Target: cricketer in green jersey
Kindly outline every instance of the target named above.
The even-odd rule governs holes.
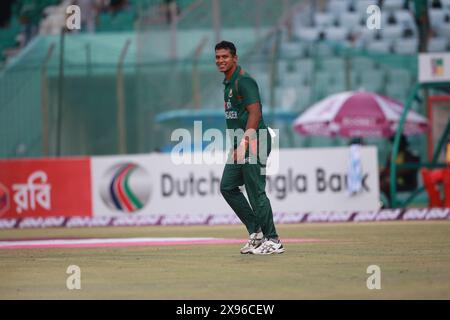
[[[237,64],[238,58],[234,44],[223,40],[215,46],[215,57],[217,68],[225,74],[224,85],[225,114],[227,129],[235,131],[240,130],[244,131],[241,141],[234,141],[234,150],[230,155],[232,161],[227,161],[222,177],[220,189],[223,196],[227,202],[246,227],[249,234],[249,240],[240,251],[243,254],[266,254],[281,253],[285,250],[278,237],[273,219],[273,215],[271,205],[265,191],[266,177],[261,170],[266,164],[264,155],[268,156],[271,149],[271,138],[262,116],[262,108],[257,82]],[[244,185],[249,199],[249,203],[239,188]],[[250,155],[256,155],[257,161],[249,161]],[[258,139],[264,139],[263,143],[258,143]],[[260,152],[262,147],[264,152]]]

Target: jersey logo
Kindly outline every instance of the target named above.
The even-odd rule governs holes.
[[[233,94],[233,90],[231,89],[230,88],[229,95],[228,94],[229,98],[232,98]]]

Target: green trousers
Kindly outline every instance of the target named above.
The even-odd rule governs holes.
[[[261,230],[266,238],[278,238],[273,219],[273,214],[270,202],[265,192],[266,178],[265,174],[261,174],[261,168],[265,167],[258,159],[258,163],[253,164],[247,163],[240,164],[228,163],[225,166],[221,181],[220,191],[227,202],[246,227],[249,234],[257,232]],[[238,187],[244,185],[248,196],[249,202]]]

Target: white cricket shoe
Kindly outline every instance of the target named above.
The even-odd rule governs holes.
[[[262,244],[263,240],[263,233],[261,232],[257,232],[259,233],[252,233],[249,237],[249,239],[245,246],[240,249],[240,253],[242,254],[246,254],[251,253],[251,251],[257,248]]]
[[[278,243],[273,241],[269,239],[266,239],[260,246],[250,252],[253,254],[260,255],[279,254],[284,252],[285,250],[280,240]]]

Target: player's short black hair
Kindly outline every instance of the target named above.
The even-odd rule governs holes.
[[[237,50],[236,49],[235,45],[231,42],[227,41],[222,41],[218,43],[217,43],[215,47],[215,50],[224,49],[228,49],[233,56],[236,55]]]

